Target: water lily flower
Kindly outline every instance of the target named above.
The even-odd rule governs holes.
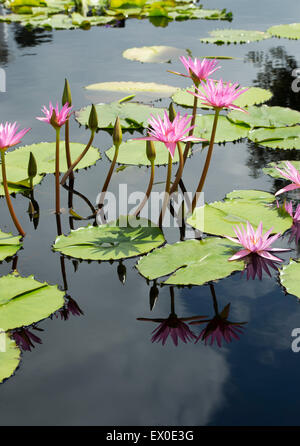
[[[58,103],[56,103],[56,107],[54,108],[50,100],[49,105],[49,109],[44,105],[42,109],[42,111],[45,115],[45,117],[37,117],[38,120],[49,123],[50,124],[55,128],[63,126],[65,123],[69,118],[71,114],[72,105],[70,108],[68,102],[65,103],[60,112],[59,110]]]
[[[189,74],[185,74],[171,71],[173,73],[185,77],[191,78],[197,86],[202,81],[207,80],[211,74],[222,67],[217,67],[218,63],[216,59],[210,60],[205,58],[201,60],[197,58],[193,59],[190,57],[187,58],[181,55],[180,60],[186,69]]]
[[[300,239],[300,204],[298,204],[296,209],[294,213],[293,210],[293,203],[291,202],[285,202],[283,207],[286,212],[291,216],[293,220],[293,224],[291,228],[291,234],[289,240],[290,243],[295,238],[297,245]],[[278,202],[277,205],[280,209]]]
[[[233,103],[240,95],[246,92],[249,88],[239,88],[239,83],[224,83],[222,79],[217,82],[209,78],[206,82],[201,81],[202,91],[197,88],[198,92],[193,92],[188,90],[188,92],[197,97],[201,100],[203,105],[208,105],[206,106],[212,107],[216,110],[220,110],[224,108],[235,109],[243,112],[247,112],[245,110],[237,106]]]
[[[205,139],[195,137],[194,135],[189,136],[185,136],[189,131],[196,126],[189,126],[191,121],[192,117],[188,117],[188,113],[181,117],[180,113],[177,113],[175,118],[172,123],[169,118],[168,113],[164,110],[164,116],[163,120],[159,115],[156,119],[152,114],[148,122],[149,126],[148,133],[148,137],[135,138],[136,140],[157,141],[163,142],[173,158],[174,156],[175,150],[177,143],[181,141],[185,142],[190,141],[205,141]]]
[[[12,123],[5,122],[4,126],[1,122],[0,125],[0,150],[6,150],[6,149],[15,145],[19,143],[25,134],[31,129],[29,128],[18,131],[20,132],[17,131],[19,127],[16,122]]]
[[[245,229],[243,225],[239,226],[237,225],[233,228],[237,238],[233,238],[225,235],[225,237],[235,243],[242,245],[244,249],[239,251],[230,258],[229,261],[237,260],[247,256],[252,253],[255,253],[260,256],[270,260],[277,261],[281,262],[282,260],[275,256],[270,253],[271,251],[278,252],[289,251],[289,249],[271,248],[271,244],[275,242],[281,235],[280,233],[270,236],[272,232],[273,228],[269,229],[263,236],[262,229],[263,231],[263,225],[261,221],[256,231],[255,232],[252,225],[247,221],[247,229]]]
[[[300,188],[300,173],[293,165],[293,164],[287,161],[286,163],[285,161],[285,165],[284,169],[279,169],[281,168],[276,167],[277,171],[285,178],[291,181],[292,181],[292,183],[276,192],[275,196],[276,196],[285,192],[286,192]]]

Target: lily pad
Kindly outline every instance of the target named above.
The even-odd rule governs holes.
[[[295,39],[300,39],[300,23],[291,23],[293,24],[279,25],[270,27],[267,31],[268,32],[273,36],[282,38]]]
[[[153,280],[166,275],[172,275],[163,283],[173,285],[202,285],[210,281],[221,279],[230,275],[235,271],[244,269],[244,262],[229,262],[228,260],[236,248],[233,243],[226,239],[214,238],[207,238],[203,240],[189,240],[182,242],[178,242],[172,245],[168,245],[147,255],[138,261],[137,268],[140,273],[149,280]]]
[[[107,82],[92,84],[85,87],[87,90],[108,91],[119,91],[131,93],[138,92],[154,93],[159,94],[162,96],[172,96],[179,88],[168,85],[155,83],[151,82],[148,83],[144,82],[128,82],[122,81],[120,82]]]
[[[261,107],[252,106],[247,109],[248,113],[241,112],[236,110],[233,111],[228,114],[228,119],[237,124],[245,124],[251,127],[251,128],[262,127],[272,128],[277,127],[292,126],[296,124],[300,123],[300,112],[291,109],[287,107],[277,107],[279,106],[270,107],[266,105],[262,105]]]
[[[270,38],[270,34],[266,32],[259,31],[253,30],[227,29],[219,29],[208,32],[211,37],[201,38],[200,41],[207,43],[213,43],[219,45],[225,44],[247,43],[264,40]]]
[[[263,172],[268,175],[274,178],[283,178],[279,171],[276,168],[275,170],[275,166],[281,169],[283,169],[287,160],[286,161],[282,161],[278,163],[274,162],[269,163],[266,168],[263,168]],[[300,171],[300,161],[293,161],[291,162],[296,169]]]
[[[64,292],[60,291],[57,286],[53,286],[36,281],[33,276],[23,277],[11,274],[0,278],[0,327],[5,331],[17,328],[22,326],[26,326],[39,321],[47,317],[64,305]]]
[[[228,120],[226,116],[219,116],[216,134],[215,139],[215,143],[220,143],[230,141],[235,141],[244,138],[248,136],[249,129],[250,128],[244,125],[234,124]],[[204,139],[210,140],[214,117],[214,115],[209,114],[205,115],[197,115],[195,123],[196,126],[193,133],[196,137],[206,138]]]
[[[252,141],[266,147],[277,149],[300,149],[300,126],[285,127],[271,129],[261,128],[249,132],[248,138]]]
[[[0,355],[0,384],[6,379],[12,376],[17,368],[20,362],[21,358],[21,351],[17,346],[14,340],[10,339],[9,334],[2,332],[0,332],[0,340],[1,346],[3,350],[1,348]]]
[[[10,194],[15,193],[15,194],[24,192],[24,191],[29,189],[30,185],[28,176],[27,165],[28,167],[29,153],[28,155],[27,164],[14,165],[9,163],[10,153],[14,152],[10,152],[6,154],[6,160],[7,164],[6,168],[7,172],[8,188]],[[37,185],[43,180],[43,175],[38,175],[33,178],[33,186]],[[5,194],[2,181],[2,173],[0,170],[0,196],[4,196]]]
[[[97,104],[96,108],[98,115],[98,128],[107,129],[112,129],[114,126],[116,118],[119,117],[122,129],[137,129],[149,126],[148,125],[148,121],[151,113],[163,117],[164,109],[156,108],[146,105],[134,103],[125,103],[113,102],[109,104]],[[91,105],[76,112],[76,120],[82,125],[87,125],[91,108]]]
[[[170,62],[172,58],[177,58],[185,54],[186,52],[185,50],[173,47],[167,46],[146,46],[133,48],[128,49],[123,52],[123,57],[130,60],[138,61],[144,63],[165,63]]]
[[[129,226],[119,227],[115,221],[115,225],[109,224],[96,227],[90,226],[80,228],[71,232],[66,236],[58,236],[53,247],[55,251],[58,251],[68,256],[85,260],[115,260],[133,257],[144,254],[160,246],[165,242],[164,237],[160,229],[157,226],[151,227],[146,226],[134,227]],[[141,224],[145,223],[145,220],[141,219]],[[132,221],[130,216],[129,223]]]
[[[55,142],[43,142],[35,144],[24,146],[6,154],[7,169],[11,169],[11,173],[15,169],[27,169],[30,153],[31,151],[36,158],[38,174],[46,174],[55,172]],[[81,162],[77,165],[76,170],[88,167],[94,165],[101,157],[97,148],[91,147]],[[70,143],[71,159],[74,160],[80,155],[86,146],[84,144],[76,143]],[[67,171],[67,166],[64,141],[60,141],[60,171],[62,173]],[[12,178],[8,176],[9,179]]]
[[[257,87],[250,87],[247,91],[237,98],[233,103],[241,108],[246,107],[263,103],[269,100],[272,96],[272,91],[268,90]],[[193,107],[194,96],[186,90],[194,91],[194,87],[192,85],[190,88],[178,90],[172,97],[172,100],[179,105],[187,107]],[[202,106],[200,99],[198,101],[198,107],[201,108],[211,108],[207,106]],[[199,91],[203,90],[200,86]]]
[[[248,190],[238,190],[226,195],[224,201],[219,201],[207,204],[202,208],[196,208],[192,216],[187,219],[187,223],[196,228],[202,230],[206,233],[224,236],[235,236],[233,229],[233,225],[244,224],[244,226],[248,220],[256,229],[262,220],[264,230],[266,231],[273,227],[273,232],[284,232],[292,226],[292,219],[289,214],[280,215],[277,208],[274,204],[275,199],[274,195],[262,191]],[[204,228],[202,227],[203,215],[204,211]]]
[[[289,264],[288,265],[284,265],[282,269],[280,271],[280,281],[282,285],[286,290],[288,293],[294,295],[300,299],[300,287],[299,283],[300,267],[300,262],[291,259]]]
[[[151,164],[146,155],[146,141],[130,140],[126,142],[121,144],[119,150],[117,161],[120,164],[141,166],[143,165],[150,166]],[[155,162],[156,166],[168,164],[168,155],[169,153],[164,143],[159,142],[155,142],[156,157]],[[113,159],[115,150],[113,146],[105,152],[110,161]],[[178,151],[176,149],[173,160],[173,164],[179,161]],[[191,154],[190,150],[189,157]]]
[[[19,236],[14,236],[10,233],[5,233],[0,230],[0,261],[3,261],[5,258],[13,256],[22,246],[22,244],[20,241],[21,237]]]

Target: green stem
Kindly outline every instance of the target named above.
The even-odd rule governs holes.
[[[60,143],[60,128],[56,128],[56,146],[55,167],[55,186],[56,206],[56,214],[60,214],[60,172],[59,159],[60,151],[59,153]]]
[[[192,115],[191,126],[194,126],[195,124],[197,109],[198,101],[198,97],[194,95],[193,111]],[[184,164],[186,162],[191,145],[191,141],[188,141],[186,144],[183,157],[184,157]],[[189,135],[190,137],[193,133],[194,128],[189,131]],[[195,93],[196,91],[196,86],[195,88]]]
[[[138,217],[141,211],[144,207],[150,196],[152,189],[154,180],[155,164],[154,160],[152,161],[151,162],[151,172],[149,184],[144,198],[143,200],[136,211],[134,215],[136,217]]]
[[[178,185],[180,180],[182,176],[184,165],[184,160],[181,145],[179,141],[177,144],[177,146],[179,157],[179,167],[177,172],[176,177],[174,181],[170,191],[170,195],[176,191],[177,191]]]
[[[70,146],[69,129],[69,120],[67,120],[65,124],[65,142],[66,156],[68,170],[70,168],[72,164]]]
[[[18,220],[18,219],[14,211],[7,184],[6,168],[5,161],[5,152],[2,148],[1,153],[1,157],[2,175],[2,179],[7,205],[12,219],[18,231],[23,238],[26,234]]]
[[[199,183],[195,194],[192,203],[192,212],[193,212],[196,206],[198,197],[197,195],[202,192],[205,181],[210,164],[213,150],[215,137],[220,109],[215,109],[215,113],[212,131],[207,155],[205,163]]]
[[[166,178],[165,193],[162,208],[159,218],[159,226],[161,229],[164,216],[169,199],[170,193],[171,178],[172,172],[172,157],[170,153],[169,154],[168,158],[168,162],[167,177]]]
[[[105,194],[107,190],[112,176],[115,166],[118,157],[119,149],[119,145],[115,145],[115,152],[113,160],[106,179],[102,189],[98,206],[98,210],[102,208],[105,196]]]

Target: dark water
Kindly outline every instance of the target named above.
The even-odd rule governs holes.
[[[247,322],[239,339],[223,347],[181,342],[176,348],[169,338],[165,346],[151,343],[151,331],[156,327],[155,323],[136,321],[139,317],[166,318],[170,311],[169,287],[162,287],[153,312],[149,310],[149,286],[134,268],[135,260],[124,261],[128,274],[124,286],[117,276],[118,263],[75,263],[52,252],[51,246],[56,236],[54,209],[54,176],[48,175],[34,193],[41,209],[39,226],[35,231],[27,213],[28,200],[18,195],[13,204],[28,234],[18,260],[18,270],[23,275],[34,274],[37,279],[60,285],[77,303],[84,315],[71,317],[66,321],[54,317],[38,324],[42,332],[33,331],[43,342],[31,351],[24,353],[21,365],[14,376],[0,387],[0,425],[160,425],[298,425],[300,355],[291,351],[291,330],[300,326],[300,307],[296,298],[285,294],[278,284],[276,274],[263,280],[248,281],[238,273],[214,285],[220,310],[231,302],[230,321]],[[224,79],[238,81],[243,85],[256,85],[273,89],[272,105],[290,106],[300,110],[299,96],[291,91],[292,70],[299,65],[299,42],[275,39],[251,44],[220,47],[202,44],[198,39],[214,28],[228,27],[265,30],[271,25],[294,22],[300,14],[300,4],[296,1],[275,2],[221,0],[204,3],[205,7],[226,7],[234,13],[233,23],[208,21],[175,22],[164,28],[156,28],[146,21],[128,20],[125,28],[94,28],[88,31],[26,32],[17,25],[0,25],[1,44],[0,57],[7,74],[7,93],[1,93],[0,121],[19,121],[22,127],[29,126],[33,129],[26,137],[26,144],[53,140],[53,129],[35,120],[43,103],[60,99],[64,78],[68,77],[72,87],[73,99],[76,108],[102,100],[109,101],[123,96],[86,92],[83,87],[91,83],[113,80],[128,80],[162,82],[180,86],[186,85],[185,80],[166,73],[169,66],[164,64],[139,64],[122,58],[123,50],[135,46],[163,44],[191,49],[195,56],[228,55],[238,59],[222,62]],[[261,170],[269,161],[287,157],[285,152],[260,149],[245,141],[216,147],[205,190],[205,201],[221,199],[233,189],[261,189],[273,192],[279,188],[271,178],[264,176]],[[175,289],[175,308],[178,316],[214,315],[210,286]],[[94,203],[104,178],[108,163],[105,158],[97,165],[76,175],[76,187]],[[130,167],[114,176],[110,190],[117,191],[118,183],[127,183],[129,191],[144,189],[149,170]],[[197,185],[203,159],[200,152],[196,152],[186,171],[184,179],[188,191]],[[1,200],[1,230],[14,231],[3,200]],[[72,126],[72,141],[87,142],[88,134],[73,121]],[[110,146],[110,137],[100,131],[94,144],[103,152]],[[77,212],[86,215],[87,209],[83,200],[75,199],[74,206]],[[63,233],[70,231],[68,214],[62,215]],[[13,264],[2,263],[0,267],[1,276],[10,272]],[[178,234],[170,231],[169,240],[178,240]],[[67,195],[63,191],[62,203],[67,208]],[[159,176],[164,179],[165,169],[159,168]],[[171,68],[179,69],[179,63],[175,62]],[[297,154],[290,152],[290,156],[296,159]],[[65,278],[61,272],[65,264]]]

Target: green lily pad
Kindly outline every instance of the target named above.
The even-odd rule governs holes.
[[[273,36],[282,38],[295,39],[300,39],[300,23],[291,23],[293,24],[279,25],[270,27],[267,31],[269,33]]]
[[[6,154],[6,160],[7,164],[6,168],[7,172],[8,188],[10,194],[15,193],[15,194],[24,192],[24,191],[29,189],[30,187],[27,168],[29,157],[29,153],[28,155],[27,164],[20,164],[19,166],[11,164],[8,161],[10,157],[10,153],[14,152],[10,152]],[[43,175],[38,175],[33,178],[33,186],[37,185],[43,180]],[[2,181],[2,173],[0,170],[0,196],[4,196],[5,194]]]
[[[247,91],[237,98],[233,103],[240,107],[247,107],[252,105],[259,104],[263,103],[269,100],[272,96],[272,92],[268,90],[257,87],[250,87]],[[172,97],[173,102],[179,105],[186,107],[193,107],[194,96],[186,90],[194,91],[194,86],[188,87],[190,88],[178,90]],[[198,108],[212,108],[207,106],[202,106],[199,98],[198,101]],[[198,88],[201,92],[202,87]]]
[[[5,331],[17,328],[22,326],[26,326],[44,319],[64,305],[64,292],[60,291],[57,286],[51,286],[46,283],[42,283],[35,280],[33,276],[25,277],[18,276],[13,274],[9,274],[0,278],[0,327]]]
[[[6,155],[7,169],[11,169],[11,173],[15,169],[27,169],[30,153],[31,151],[36,158],[38,174],[46,174],[55,172],[55,142],[42,142],[40,143],[34,144],[21,147],[11,152]],[[97,148],[91,147],[81,162],[77,165],[76,170],[88,167],[94,165],[101,157]],[[74,160],[80,155],[86,146],[84,144],[76,143],[70,143],[71,159]],[[64,141],[60,141],[60,171],[62,173],[67,171],[67,166]],[[12,178],[9,175],[8,179]]]
[[[259,31],[253,30],[227,29],[219,29],[208,32],[211,37],[200,38],[201,41],[207,43],[213,43],[219,45],[225,44],[247,43],[264,40],[270,38],[270,34],[266,32]]]
[[[283,161],[276,163],[277,162],[272,162],[267,165],[269,167],[263,168],[263,172],[268,175],[274,178],[283,178],[282,176],[275,167],[275,166],[281,169],[283,169],[285,166],[286,161],[283,160]],[[300,161],[292,161],[293,166],[300,171]]]
[[[294,295],[299,298],[300,298],[300,288],[299,281],[300,269],[300,265],[299,261],[296,261],[291,259],[289,264],[288,265],[284,265],[280,271],[280,281],[282,285],[286,290],[289,294]]]
[[[17,368],[20,362],[21,358],[21,351],[17,346],[14,340],[10,339],[9,334],[2,332],[0,332],[0,340],[1,346],[3,350],[1,348],[0,355],[0,384],[6,379],[12,376]]]
[[[244,262],[229,262],[228,260],[232,254],[236,249],[236,245],[228,240],[217,238],[207,238],[203,240],[189,240],[182,242],[178,242],[172,245],[167,245],[163,248],[159,249],[140,259],[137,265],[138,271],[149,280],[153,280],[166,275],[172,275],[163,283],[173,285],[202,285],[210,281],[221,279],[230,275],[235,271],[244,269]]]
[[[119,164],[131,165],[140,166],[150,166],[151,164],[146,155],[146,141],[130,140],[126,142],[121,144],[119,148],[119,152],[117,160]],[[169,153],[164,143],[158,142],[154,142],[155,146],[156,154],[155,164],[156,166],[168,164],[168,155]],[[110,161],[112,161],[116,148],[112,147],[105,152]],[[179,161],[178,151],[176,149],[173,160],[173,164]],[[189,156],[192,154],[190,149]]]
[[[248,138],[252,141],[266,147],[277,149],[287,149],[285,150],[294,149],[300,149],[300,126],[285,127],[271,129],[261,128],[257,129],[249,132]]]
[[[266,105],[262,105],[261,107],[251,106],[247,109],[248,113],[241,112],[236,110],[232,111],[228,114],[228,119],[237,124],[244,124],[250,126],[251,128],[262,127],[268,127],[272,128],[277,127],[292,126],[296,124],[300,123],[300,112],[291,109],[286,107],[277,107],[279,106],[270,107]]]
[[[155,83],[151,82],[148,83],[144,82],[128,82],[123,81],[119,82],[105,82],[93,84],[84,87],[88,90],[107,91],[119,91],[131,93],[138,92],[154,93],[159,94],[162,96],[172,96],[179,88],[168,85]]]
[[[250,128],[244,125],[234,124],[228,120],[226,116],[220,115],[218,121],[216,134],[215,139],[215,143],[221,143],[229,141],[235,141],[244,138],[248,136],[249,129]],[[209,114],[205,115],[197,115],[195,123],[196,126],[193,132],[194,136],[204,138],[210,140],[214,117],[214,115]]]
[[[21,237],[19,236],[14,236],[10,233],[5,233],[0,230],[0,261],[3,261],[5,258],[13,256],[22,246],[22,244],[20,241]]]
[[[128,129],[137,129],[147,127],[149,118],[151,113],[163,117],[164,110],[160,108],[156,108],[146,105],[134,103],[125,103],[113,102],[109,104],[97,104],[96,108],[98,115],[98,128],[107,129],[113,128],[117,117],[119,117],[121,126],[123,130]],[[76,112],[76,120],[82,125],[87,125],[91,108],[91,105]]]
[[[123,52],[123,57],[130,60],[137,61],[144,63],[165,63],[170,62],[172,58],[178,58],[183,55],[187,52],[185,50],[173,47],[167,46],[143,46],[145,47],[129,48]]]
[[[57,251],[69,256],[85,260],[115,260],[133,257],[144,254],[162,245],[165,241],[161,231],[157,226],[151,227],[146,226],[142,227],[132,227],[130,226],[120,227],[116,225],[110,224],[95,227],[91,226],[83,227],[70,232],[67,236],[62,235],[57,238],[53,248]],[[147,222],[141,218],[141,224]],[[133,221],[130,216],[129,222]]]
[[[207,204],[202,208],[196,208],[192,216],[187,219],[187,223],[196,228],[202,230],[206,233],[224,236],[235,236],[233,229],[233,225],[244,224],[244,226],[248,220],[256,229],[262,220],[264,232],[268,230],[272,227],[274,232],[284,232],[292,226],[292,219],[288,214],[280,215],[277,208],[274,204],[275,199],[274,195],[262,191],[248,190],[238,190],[226,195],[225,201],[219,201]],[[204,228],[202,227],[203,215],[204,211]]]

